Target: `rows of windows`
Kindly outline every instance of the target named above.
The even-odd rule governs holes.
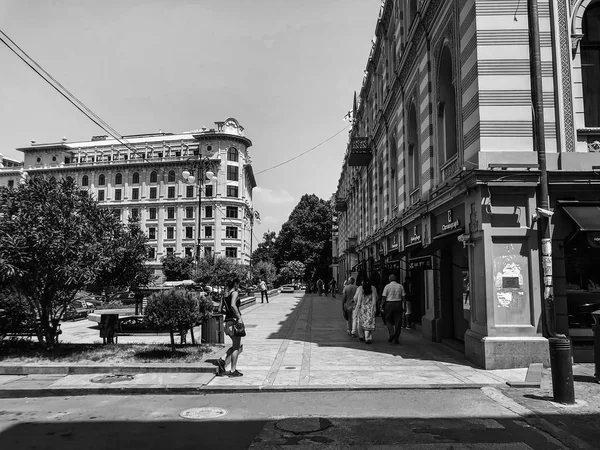
[[[227,165],[227,180],[232,181],[238,181],[239,177],[239,167],[236,165]],[[231,148],[228,153],[228,161],[237,162],[238,160],[238,155],[237,150]],[[177,179],[176,171],[172,170],[167,173],[167,183],[175,183]],[[159,182],[157,170],[150,173],[149,181],[151,184]],[[131,184],[140,184],[140,172],[133,172]],[[105,173],[98,176],[98,186],[105,186],[107,181]],[[81,183],[82,186],[89,186],[90,182],[90,176],[86,174],[82,176]],[[123,185],[123,174],[117,173],[115,176],[115,185]]]
[[[233,258],[238,258],[238,249],[235,247],[226,247],[225,250],[226,257]],[[148,247],[148,260],[155,260],[157,255],[157,250],[153,247]],[[191,247],[184,247],[184,255],[188,257],[192,257],[195,250]],[[204,247],[204,254],[206,257],[210,257],[213,251],[211,247]],[[174,255],[175,252],[173,247],[166,247],[165,251],[167,255]]]
[[[183,219],[195,219],[195,207],[191,206],[187,206],[183,211]],[[164,209],[166,210],[165,220],[175,220],[177,215],[177,207],[168,207]],[[226,218],[239,218],[239,212],[237,207],[227,207],[226,212]],[[203,207],[204,211],[204,218],[214,218],[214,207],[211,205],[207,205]],[[148,220],[158,220],[158,208],[153,207],[148,209]],[[131,208],[130,213],[133,219],[141,220],[141,215],[140,208]],[[119,218],[121,215],[121,209],[114,209],[113,211]]]
[[[232,226],[226,226],[226,238],[231,239],[238,239],[238,227]],[[192,239],[195,237],[194,232],[194,226],[184,226],[185,239]],[[166,233],[166,239],[171,240],[175,238],[175,227],[171,226],[165,227]],[[148,240],[157,240],[157,227],[148,227]],[[204,238],[213,238],[213,226],[209,225],[204,227]]]
[[[227,198],[239,198],[239,186],[228,185],[226,191]],[[139,187],[131,187],[131,200],[139,200],[141,192]],[[114,199],[118,201],[124,198],[124,188],[114,188]],[[195,191],[194,186],[186,186],[185,193],[185,198],[195,198]],[[148,193],[149,199],[156,200],[158,197],[158,187],[150,187]],[[167,186],[167,198],[172,199],[176,198],[176,186]],[[213,197],[214,190],[212,185],[206,185],[204,188],[204,193],[203,197]],[[107,189],[99,189],[97,192],[98,200],[104,201],[106,197]]]

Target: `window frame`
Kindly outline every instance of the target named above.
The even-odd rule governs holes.
[[[227,165],[227,180],[230,181],[239,181],[239,167],[234,165]]]
[[[233,162],[238,162],[239,160],[239,151],[234,147],[230,147],[228,150],[227,156],[227,160]]]

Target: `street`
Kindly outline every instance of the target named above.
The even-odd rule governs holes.
[[[520,416],[491,398],[483,390],[405,390],[401,391],[358,391],[331,393],[315,392],[294,393],[220,394],[189,396],[102,396],[0,400],[0,448],[14,450],[37,449],[212,449],[315,448],[490,449],[559,449],[568,447],[532,427]],[[186,420],[179,414],[192,408],[215,408],[224,411],[216,417],[205,420]]]

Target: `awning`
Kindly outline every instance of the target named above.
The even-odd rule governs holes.
[[[434,253],[442,248],[447,246],[453,240],[457,242],[456,235],[464,233],[464,228],[460,228],[444,233],[440,234],[434,237],[432,243],[426,247],[423,248],[415,254],[411,254],[411,259],[434,254]]]
[[[600,231],[600,206],[582,205],[578,205],[576,206],[563,206],[564,211],[566,212],[577,225],[581,231]]]
[[[578,229],[569,236],[565,241],[565,246],[571,242],[581,233],[583,233],[587,239],[588,245],[593,248],[600,248],[600,205],[596,204],[561,204],[562,208],[573,221],[577,225]]]

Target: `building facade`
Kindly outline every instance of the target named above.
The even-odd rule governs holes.
[[[579,305],[600,300],[600,274],[592,269],[600,260],[600,173],[600,90],[600,0],[538,0],[538,13],[544,129],[533,130],[529,27],[527,3],[514,0],[387,0],[382,3],[360,93],[354,100],[352,129],[337,188],[338,236],[337,263],[341,277],[363,274],[382,287],[391,272],[409,285],[413,311],[426,338],[454,345],[479,366],[490,369],[524,367],[533,362],[548,363],[548,342],[546,338],[537,207],[540,203],[540,155],[544,155],[548,171],[552,243],[553,314],[558,332],[573,337],[591,332],[591,316],[580,313]],[[542,141],[546,152],[538,151]]]
[[[126,223],[130,217],[138,218],[149,239],[148,263],[155,267],[157,275],[161,275],[161,257],[171,254],[178,256],[195,256],[199,247],[201,256],[227,256],[245,265],[250,263],[253,219],[252,191],[256,184],[252,168],[249,147],[253,144],[244,135],[244,129],[233,117],[217,123],[213,129],[204,128],[179,134],[163,133],[124,136],[119,140],[97,135],[87,142],[67,142],[40,144],[34,142],[28,147],[18,148],[25,156],[21,165],[0,168],[0,186],[16,186],[22,176],[49,175],[74,178],[81,187],[88,190],[98,200],[100,205],[111,209]],[[210,179],[206,176],[208,171],[214,174]]]

